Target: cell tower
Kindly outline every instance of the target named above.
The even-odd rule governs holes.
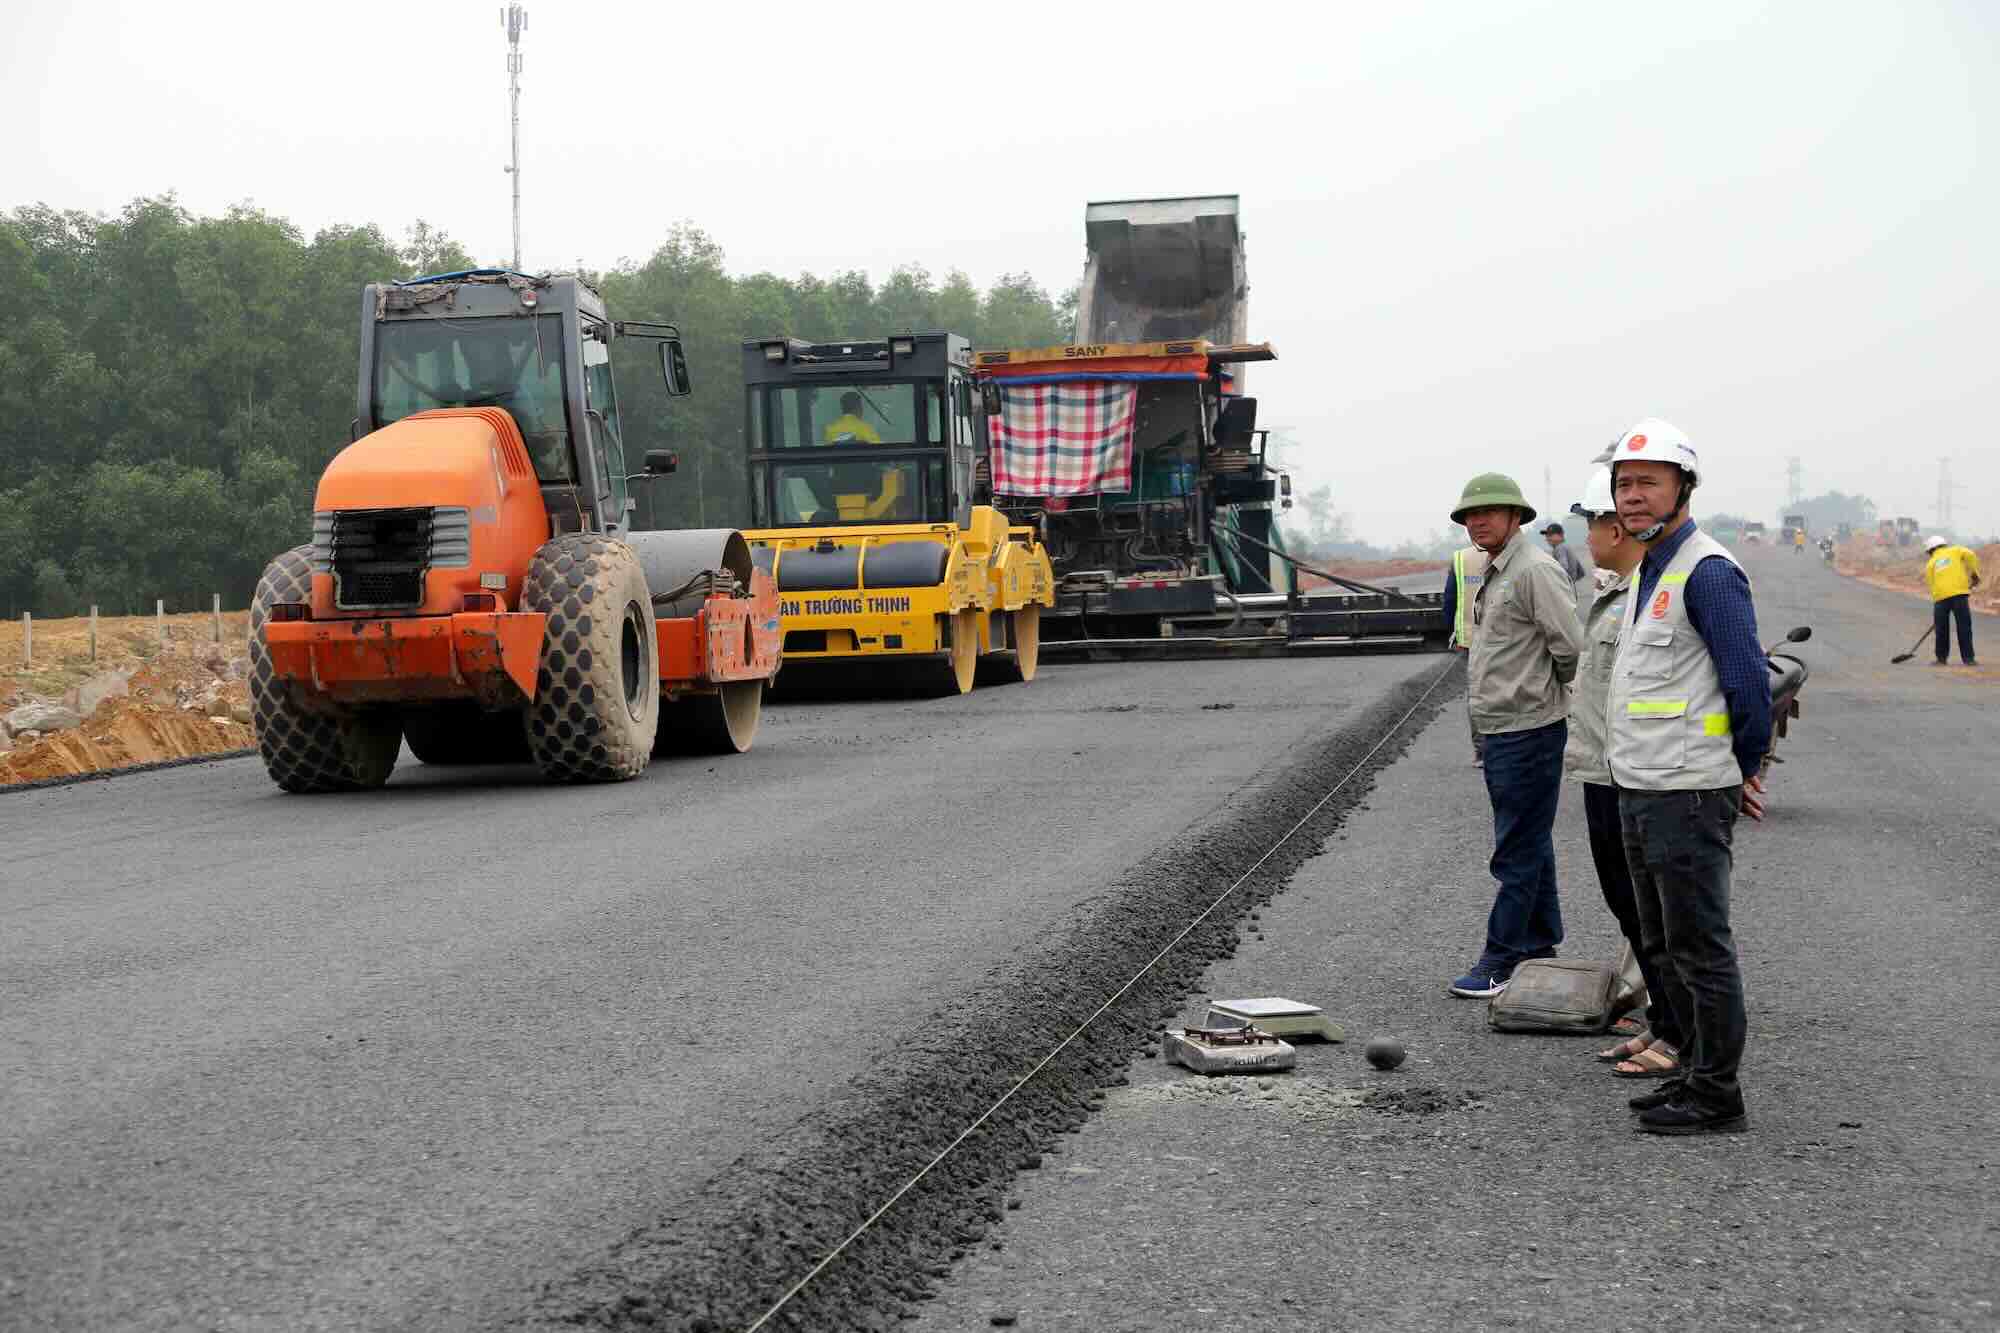
[[[1803,501],[1802,471],[1802,461],[1799,455],[1788,456],[1786,469],[1787,487],[1787,508],[1794,511]]]
[[[1953,484],[1949,458],[1939,460],[1939,474],[1936,507],[1938,524],[1941,530],[1948,532],[1953,528],[1952,501]]]
[[[504,170],[512,177],[512,268],[520,272],[522,264],[520,210],[520,127],[519,106],[522,59],[520,52],[520,39],[528,24],[528,13],[522,5],[517,3],[506,6],[501,12],[501,20],[508,37],[509,49],[507,64],[510,77],[511,127],[511,162]]]

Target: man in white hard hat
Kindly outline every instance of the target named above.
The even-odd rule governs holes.
[[[1581,782],[1589,845],[1603,896],[1636,960],[1647,998],[1646,1029],[1602,1053],[1620,1077],[1657,1077],[1675,1073],[1682,1038],[1644,946],[1633,881],[1625,853],[1617,792],[1606,756],[1606,706],[1633,573],[1645,552],[1620,523],[1613,499],[1610,467],[1600,465],[1586,483],[1582,500],[1570,509],[1586,521],[1586,545],[1597,570],[1597,584],[1584,621],[1585,652],[1575,680],[1564,766],[1566,776]]]
[[[1678,1072],[1655,1092],[1631,1100],[1643,1131],[1675,1135],[1736,1132],[1748,1126],[1738,1074],[1748,1026],[1729,910],[1733,830],[1740,814],[1762,818],[1761,764],[1771,731],[1769,671],[1758,638],[1749,581],[1727,548],[1697,529],[1688,506],[1701,477],[1697,455],[1685,435],[1666,421],[1648,417],[1621,435],[1608,457],[1619,520],[1645,550],[1627,605],[1607,702],[1607,761],[1619,795],[1621,826],[1640,918],[1643,947],[1683,1041]]]
[[[1943,536],[1933,535],[1926,542],[1925,580],[1934,603],[1935,666],[1948,665],[1951,627],[1956,623],[1961,661],[1965,666],[1976,666],[1969,599],[1971,589],[1980,585],[1981,576],[1977,555],[1967,547],[1950,543]]]

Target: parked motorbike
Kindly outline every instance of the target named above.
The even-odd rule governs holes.
[[[1767,665],[1773,674],[1771,685],[1772,709],[1772,736],[1760,768],[1760,777],[1768,774],[1771,764],[1785,761],[1775,753],[1778,740],[1787,737],[1789,720],[1800,716],[1799,694],[1809,675],[1809,669],[1804,660],[1793,653],[1781,651],[1786,645],[1802,643],[1810,639],[1812,632],[1809,627],[1801,626],[1789,631],[1785,638],[1766,650]]]

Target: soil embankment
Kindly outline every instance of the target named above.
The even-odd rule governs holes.
[[[1882,587],[1930,600],[1924,577],[1925,553],[1920,547],[1886,545],[1873,538],[1853,538],[1836,548],[1836,569],[1842,574]],[[1974,610],[2000,615],[2000,542],[1975,549],[1983,573],[1982,586],[1973,590],[1970,602]]]
[[[1368,561],[1351,560],[1313,563],[1327,572],[1351,579],[1368,581],[1394,578],[1445,569],[1449,562],[1438,560],[1388,559]],[[1327,587],[1327,580],[1302,570],[1299,576],[1300,588]]]
[[[246,611],[222,615],[218,643],[216,618],[206,614],[171,616],[162,624],[151,617],[99,617],[93,655],[89,619],[76,618],[34,622],[32,661],[27,657],[24,626],[15,620],[0,627],[0,786],[70,778],[125,767],[239,751],[254,744],[247,688]]]

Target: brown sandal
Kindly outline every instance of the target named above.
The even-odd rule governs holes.
[[[1628,1014],[1617,1019],[1608,1030],[1613,1035],[1628,1038],[1643,1034],[1648,1030],[1644,1017],[1636,1014]]]
[[[1615,1065],[1612,1072],[1616,1078],[1665,1078],[1677,1075],[1681,1071],[1676,1049],[1659,1040],[1630,1058]]]
[[[1626,1062],[1636,1058],[1650,1046],[1653,1040],[1649,1033],[1643,1030],[1633,1037],[1597,1054],[1596,1059],[1601,1062],[1615,1064]]]

